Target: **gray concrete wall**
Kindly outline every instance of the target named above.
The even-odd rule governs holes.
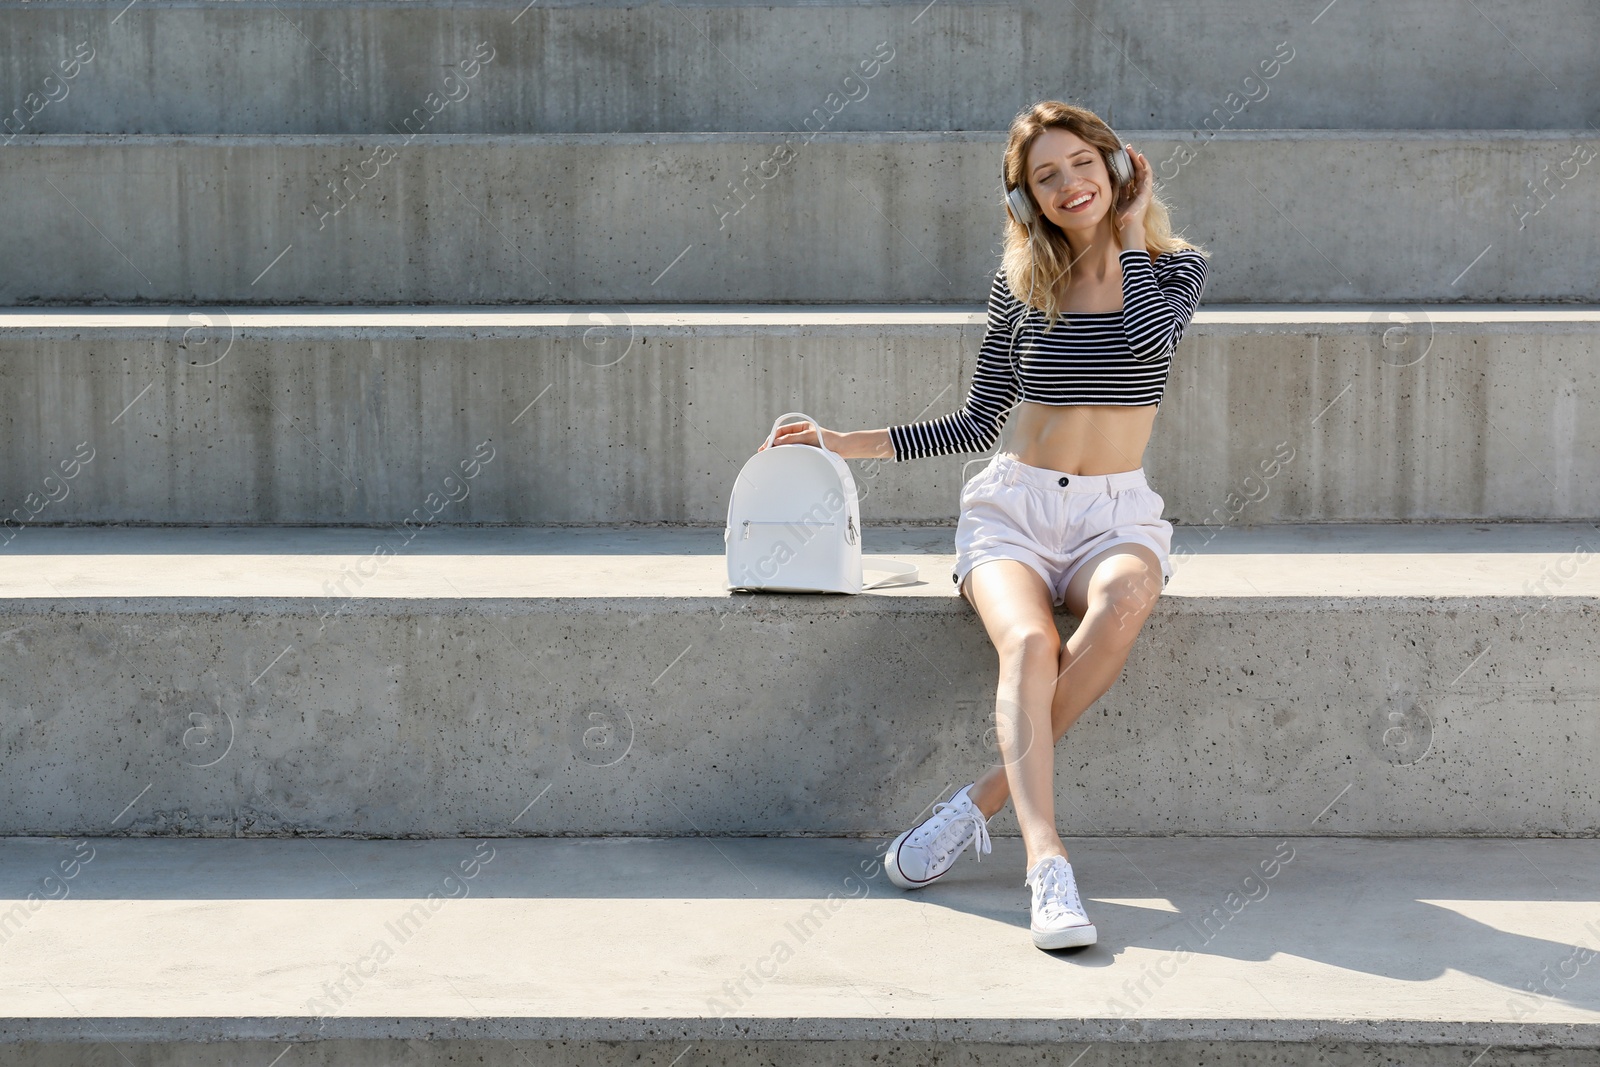
[[[603,135],[362,137],[18,137],[6,152],[0,214],[9,254],[0,265],[0,302],[210,303],[915,302],[983,301],[998,260],[998,134],[825,134],[774,158],[780,139],[758,134]],[[1593,133],[1344,132],[1145,134],[1138,144],[1156,163],[1178,227],[1215,254],[1205,297],[1214,302],[1600,301],[1600,271],[1591,270],[1600,223],[1596,162],[1580,164],[1577,153],[1600,152]],[[771,179],[752,178],[742,201],[729,184],[759,170]],[[1545,208],[1527,190],[1534,179],[1550,181]]]
[[[500,835],[516,813],[505,802],[550,787],[515,824],[525,834],[890,834],[993,762],[994,652],[967,604],[954,598],[654,597],[355,602],[319,630],[317,605],[271,598],[9,600],[0,613],[0,834],[104,834],[206,834]],[[1598,611],[1591,598],[1248,597],[1162,597],[1118,685],[1077,724],[1058,754],[1058,814],[1069,836],[1134,834],[1595,835],[1600,679],[1591,644]]]
[[[94,48],[91,63],[28,122],[34,133],[384,133],[439,87],[443,71],[489,41],[496,55],[470,93],[437,117],[437,133],[787,130],[825,123],[832,130],[1003,130],[1016,110],[1039,98],[1084,102],[1124,129],[1254,128],[1528,129],[1585,127],[1600,86],[1591,46],[1600,35],[1600,11],[1583,0],[1545,0],[1534,19],[1515,0],[1479,0],[1475,8],[1418,0],[1291,9],[1270,0],[1231,0],[1226,4],[1035,0],[1007,3],[906,0],[877,4],[737,3],[641,4],[519,2],[267,3],[144,0],[125,12],[126,0],[8,2],[0,6],[0,99],[8,109],[26,101],[82,42]],[[847,80],[881,43],[890,59],[869,79]]]
[[[261,326],[176,313],[170,326],[24,328],[0,332],[0,505],[41,522],[225,523],[383,523],[409,515],[486,439],[500,452],[493,472],[450,512],[450,522],[561,523],[675,522],[722,525],[732,480],[783,411],[803,410],[834,430],[877,428],[953,412],[965,399],[983,329],[981,313],[899,324],[840,325],[816,308],[797,325],[651,325],[651,316],[575,311],[552,325],[379,326]],[[1596,440],[1595,321],[1452,321],[1377,309],[1351,322],[1309,312],[1283,325],[1196,321],[1180,346],[1144,465],[1177,523],[1403,520],[1584,519],[1600,514],[1600,441]],[[955,522],[960,488],[988,453],[906,461],[853,461],[865,522]],[[83,443],[96,451],[64,495],[42,482]],[[1260,476],[1287,455],[1272,480]]]

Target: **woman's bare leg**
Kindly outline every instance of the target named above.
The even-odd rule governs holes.
[[[1051,761],[1045,764],[1053,769],[1053,747],[1084,711],[1109,690],[1121,673],[1136,638],[1161,592],[1162,574],[1157,555],[1144,546],[1121,543],[1088,560],[1073,577],[1066,592],[1064,607],[1083,621],[1060,650],[1054,693],[1050,709]],[[999,812],[1015,788],[1008,777],[1009,756],[1002,745],[1006,762],[991,768],[977,780],[969,795],[986,817]],[[1049,811],[1053,814],[1053,791]],[[1037,858],[1030,852],[1030,864]]]
[[[1042,739],[1051,736],[1051,717],[1060,666],[1060,634],[1056,627],[1049,589],[1040,574],[1022,562],[1006,559],[985,562],[972,570],[967,577],[967,591],[986,628],[1000,659],[996,701],[996,729],[1005,764],[998,770],[1013,797],[1030,867],[1045,856],[1067,854],[1054,825],[1053,746]]]

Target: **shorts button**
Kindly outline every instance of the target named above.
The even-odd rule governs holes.
[[[952,573],[952,583],[958,583],[958,579],[956,574]]]
[[[1069,484],[1069,478],[1063,475],[1059,480],[1059,485],[1064,487]]]

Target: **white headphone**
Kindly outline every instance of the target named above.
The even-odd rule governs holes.
[[[1134,178],[1134,167],[1126,147],[1119,147],[1114,152],[1102,153],[1115,190],[1118,194]],[[1007,207],[1012,217],[1027,229],[1031,231],[1035,215],[1028,197],[1022,187],[1008,187],[1005,180],[1004,167],[1002,163],[1002,187],[1005,191]]]

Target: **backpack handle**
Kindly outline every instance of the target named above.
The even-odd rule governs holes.
[[[817,428],[819,445],[824,451],[832,452],[823,442],[820,426],[816,420],[802,412],[787,412],[776,419],[762,448],[770,447],[781,424],[792,416],[796,416],[810,423]]]

